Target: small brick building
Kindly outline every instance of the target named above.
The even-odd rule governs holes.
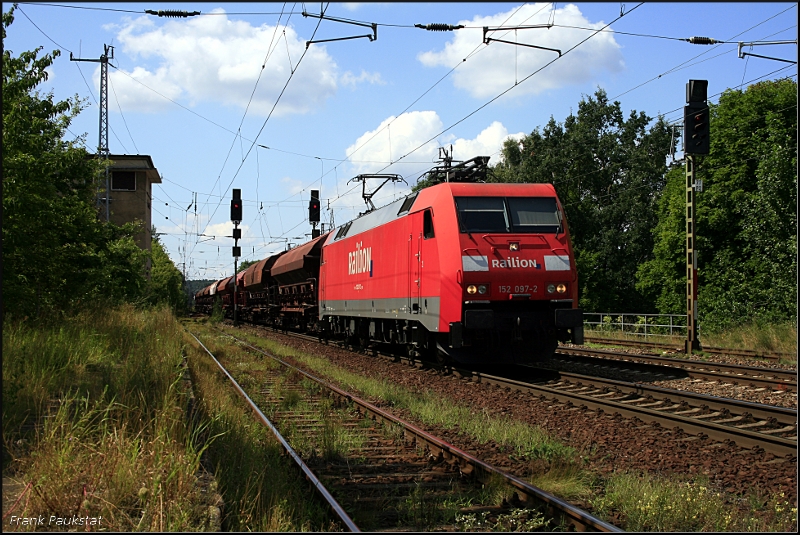
[[[110,221],[118,225],[138,220],[144,223],[144,230],[135,237],[136,244],[143,249],[150,250],[151,246],[151,236],[152,218],[151,214],[152,198],[152,184],[161,184],[161,178],[149,155],[112,155],[108,156],[111,163],[109,170],[111,194],[110,211]]]

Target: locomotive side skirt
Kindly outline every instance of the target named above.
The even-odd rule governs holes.
[[[365,317],[380,319],[401,320],[415,321],[421,323],[429,332],[438,332],[440,317],[440,298],[436,296],[422,298],[422,306],[417,310],[408,306],[408,298],[395,298],[360,300],[332,300],[319,304],[323,318],[330,316]]]

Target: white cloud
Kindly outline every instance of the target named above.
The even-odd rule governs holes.
[[[353,12],[359,10],[362,6],[366,5],[362,2],[344,2],[338,5],[342,7],[348,11]]]
[[[435,166],[439,156],[438,147],[453,145],[453,158],[461,162],[477,156],[491,156],[490,165],[499,162],[498,152],[507,138],[520,139],[524,137],[524,132],[509,134],[507,129],[502,123],[495,121],[471,139],[459,138],[453,135],[436,136],[442,129],[443,123],[435,111],[416,111],[385,119],[376,129],[364,133],[345,151],[353,167],[353,174],[396,173],[404,177],[409,183],[388,183],[372,198],[376,207],[381,207],[398,198],[409,193],[417,178],[424,172]],[[322,191],[323,198],[332,200],[331,205],[337,209],[336,216],[339,225],[356,216],[367,207],[361,197],[363,185],[355,183],[348,183],[350,179],[340,179],[335,195],[329,188]],[[387,167],[389,160],[394,161],[415,149],[433,137],[434,139],[399,162]],[[370,180],[366,186],[366,192],[374,192],[381,182],[377,180]]]
[[[170,106],[169,102],[131,79],[136,79],[172,99],[188,99],[191,104],[207,101],[218,102],[244,109],[249,104],[257,78],[260,82],[250,104],[250,112],[265,117],[272,108],[286,81],[304,53],[304,58],[276,109],[275,114],[304,113],[316,108],[336,91],[338,74],[336,65],[323,46],[313,45],[306,50],[305,42],[292,27],[263,25],[254,27],[249,22],[229,20],[225,15],[193,18],[185,21],[168,21],[157,27],[151,19],[143,17],[130,20],[123,26],[113,26],[122,51],[143,64],[124,72],[108,71],[111,82],[117,90],[123,110],[154,111]],[[219,8],[212,12],[225,12]]]
[[[340,83],[344,86],[349,86],[354,89],[356,85],[363,82],[367,82],[371,84],[385,85],[386,83],[382,78],[380,73],[377,72],[373,73],[369,73],[363,70],[359,76],[355,76],[349,71],[345,72],[340,79]]]
[[[280,181],[284,186],[284,190],[288,192],[291,195],[297,194],[303,192],[305,187],[304,182],[298,179],[293,178],[289,177],[283,177]]]
[[[449,69],[467,59],[453,73],[453,82],[456,87],[468,91],[475,99],[495,96],[558,57],[556,52],[491,41],[488,46],[482,45],[483,29],[464,29],[454,32],[454,36],[441,51],[431,51],[419,54],[417,59],[427,67],[443,66]],[[514,95],[535,94],[548,90],[589,81],[603,72],[618,72],[624,68],[622,53],[611,32],[600,32],[568,54],[558,59],[544,70],[527,80],[514,90]],[[561,50],[562,54],[590,35],[588,31],[570,28],[554,27],[503,32],[490,32],[487,37]],[[551,3],[524,4],[515,14],[516,8],[504,13],[458,22],[466,26],[481,27],[515,26],[547,24],[551,16]],[[554,20],[558,25],[602,28],[606,23],[588,21],[575,5],[569,4],[555,11]],[[479,52],[467,58],[478,47]]]
[[[52,84],[56,77],[56,73],[54,69],[53,70],[53,65],[52,65],[45,67],[45,75],[46,83]]]
[[[393,116],[386,119],[374,130],[365,133],[346,149],[346,154],[358,173],[373,173],[386,166],[387,162],[397,160],[413,150],[414,152],[402,160],[405,166],[413,166],[417,169],[424,167],[424,162],[431,162],[431,168],[437,159],[439,147],[453,145],[453,157],[458,160],[467,160],[477,156],[493,156],[492,163],[497,161],[497,153],[502,147],[504,141],[509,138],[520,139],[524,138],[524,133],[509,134],[507,128],[496,120],[472,139],[458,138],[452,134],[439,137],[435,137],[442,129],[443,123],[435,111],[417,111],[403,114],[397,118]],[[434,139],[418,149],[417,147],[434,137]]]
[[[221,243],[226,244],[225,238],[231,236],[233,225],[229,220],[225,222],[216,224],[211,224],[205,227],[203,234],[207,236],[215,236],[214,244],[218,245]],[[250,237],[250,230],[249,226],[245,224],[241,224],[239,227],[242,231],[242,237]],[[228,238],[230,245],[234,245],[232,239]]]
[[[494,121],[491,125],[478,134],[475,139],[456,139],[452,142],[454,155],[460,160],[467,160],[477,156],[491,156],[490,163],[494,165],[500,160],[499,155],[495,153],[502,149],[503,144],[506,139],[514,139],[519,140],[525,137],[524,131],[514,134],[509,134],[507,128],[498,121]]]
[[[442,123],[435,111],[415,111],[406,113],[398,117],[392,116],[382,121],[376,129],[365,133],[346,149],[345,154],[352,161],[357,173],[373,173],[384,167],[389,162],[395,161],[410,151],[415,149],[422,143],[435,136],[442,128]],[[433,161],[437,153],[438,142],[434,140],[423,147],[415,151],[413,155],[413,161]]]

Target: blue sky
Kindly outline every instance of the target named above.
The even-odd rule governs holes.
[[[409,183],[388,182],[372,199],[380,207],[407,193],[422,173],[435,164],[440,146],[453,146],[456,161],[487,154],[495,164],[504,139],[519,137],[545,125],[551,117],[560,123],[599,87],[628,114],[633,110],[680,124],[688,79],[707,79],[709,100],[716,102],[721,92],[761,80],[798,76],[796,64],[751,56],[739,57],[739,42],[743,52],[797,61],[797,45],[749,45],[757,41],[797,41],[797,3],[333,3],[325,5],[325,20],[301,13],[320,14],[321,3],[193,3],[21,3],[3,46],[15,54],[41,46],[47,51],[62,49],[41,89],[63,99],[77,94],[89,104],[69,128],[73,136],[85,135],[87,149],[94,153],[98,143],[99,64],[70,61],[70,52],[81,58],[99,58],[105,45],[115,46],[109,73],[109,147],[112,154],[149,154],[164,180],[153,191],[153,222],[173,261],[192,279],[217,279],[232,273],[230,203],[232,187],[241,189],[244,202],[242,260],[260,259],[310,238],[307,204],[312,189],[321,190],[324,226],[341,225],[365,210],[360,184],[349,180],[361,173],[397,173]],[[497,42],[483,43],[483,27],[548,25],[552,27],[490,32],[491,38],[561,50],[554,51]],[[342,23],[331,18],[378,24],[376,41],[363,38],[310,44],[306,41],[373,34],[371,27]],[[201,15],[188,18],[166,18],[145,14],[145,10],[201,11]],[[430,22],[466,26],[456,31],[427,31],[413,26]],[[709,37],[725,43],[708,46],[678,40],[696,36]],[[374,189],[381,181],[369,180],[366,187]]]

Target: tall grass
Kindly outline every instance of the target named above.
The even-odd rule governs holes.
[[[82,314],[74,318],[55,321],[47,325],[18,322],[3,326],[3,415],[4,473],[14,473],[33,486],[14,514],[18,516],[69,517],[75,515],[103,518],[99,527],[111,530],[195,530],[207,527],[207,504],[197,481],[201,455],[207,444],[199,439],[202,423],[187,421],[187,393],[182,382],[183,345],[177,321],[168,309],[140,311],[127,306]],[[9,525],[3,528],[14,529],[21,526]]]
[[[791,360],[796,364],[797,346],[797,323],[754,323],[724,330],[700,332],[701,342],[707,345],[712,346],[749,349],[767,352],[776,352],[787,353],[796,357]]]

